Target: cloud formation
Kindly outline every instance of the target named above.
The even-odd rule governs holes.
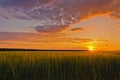
[[[107,14],[111,17],[115,18],[120,19],[120,8],[119,10],[120,4],[120,0],[0,0],[0,18],[4,18],[8,19],[11,18],[24,19],[31,20],[29,19],[35,20],[39,20],[40,25],[34,28],[39,32],[54,32],[56,31],[62,30],[64,25],[68,25],[73,24],[85,18],[86,18],[100,14]],[[50,31],[50,28],[52,29],[54,29]],[[48,27],[49,25],[49,29]],[[46,28],[43,28],[44,27]]]
[[[25,8],[29,7],[27,8],[31,7],[44,4],[48,3],[52,0],[0,0],[0,4],[4,6],[10,6],[20,7],[23,8],[21,7]]]
[[[36,26],[35,29],[37,32],[42,33],[54,33],[59,32],[66,29],[68,26],[66,25],[60,25],[62,26],[56,25],[45,25],[47,26],[43,25],[45,26]]]

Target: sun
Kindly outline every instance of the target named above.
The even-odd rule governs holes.
[[[89,46],[88,49],[90,51],[94,51],[95,49],[95,47],[93,46]]]

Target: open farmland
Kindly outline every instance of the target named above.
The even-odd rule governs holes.
[[[120,80],[120,52],[106,52],[108,51],[101,52],[93,51],[95,52],[83,51],[1,51],[0,54],[0,80]]]

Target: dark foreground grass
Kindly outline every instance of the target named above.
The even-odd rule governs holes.
[[[58,52],[54,51],[52,52],[42,51],[35,51],[31,52],[29,51],[13,52],[9,52],[3,51],[5,52],[0,52],[0,80],[120,80],[120,57],[119,52],[83,52],[75,51],[77,52],[63,51]]]

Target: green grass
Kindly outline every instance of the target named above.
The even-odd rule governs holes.
[[[82,51],[84,52],[76,51],[54,51],[15,51],[2,51],[4,52],[0,52],[0,80],[120,80],[120,56],[119,52],[90,52]]]

